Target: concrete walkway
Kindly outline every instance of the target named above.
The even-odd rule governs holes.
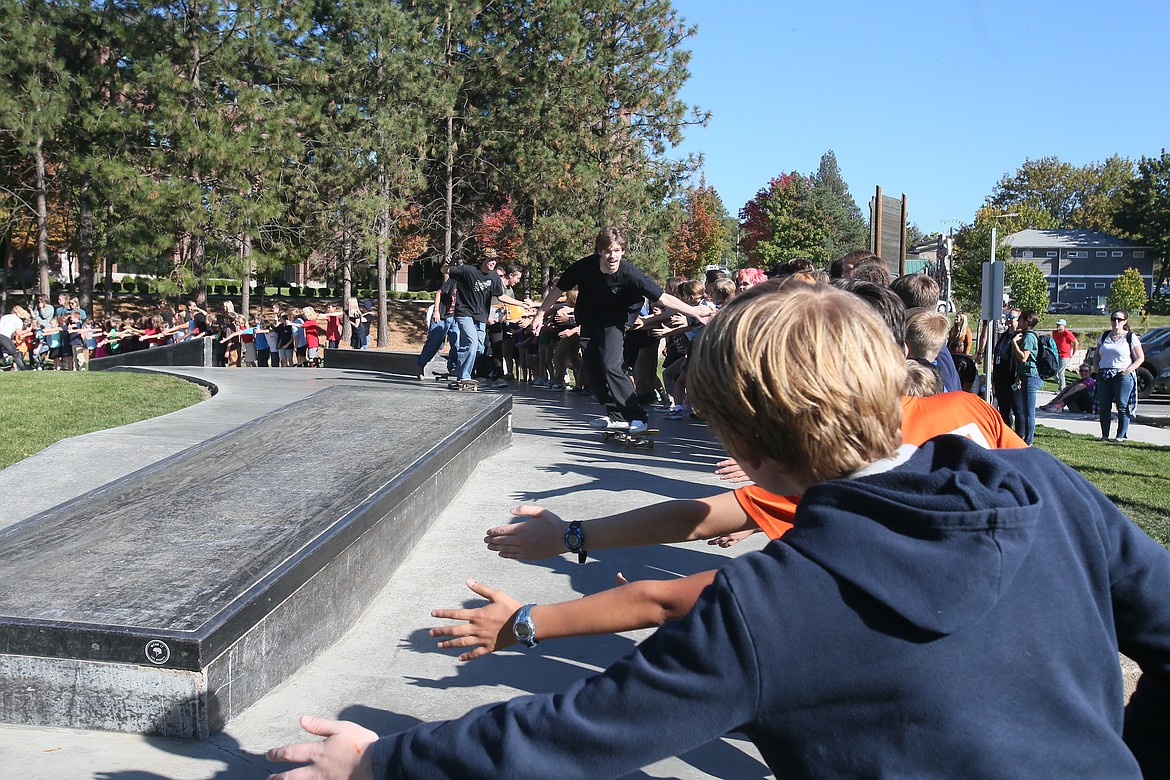
[[[334,645],[208,741],[191,742],[115,733],[0,725],[0,754],[28,780],[161,780],[254,779],[276,770],[262,756],[269,747],[302,738],[295,719],[302,711],[354,720],[384,734],[425,721],[456,717],[475,706],[531,692],[558,691],[617,660],[650,632],[544,643],[536,651],[505,651],[464,665],[453,652],[436,650],[426,630],[439,622],[429,617],[429,609],[476,602],[462,582],[468,576],[502,588],[524,601],[562,601],[609,587],[618,570],[631,579],[667,578],[707,569],[765,543],[762,534],[728,551],[698,543],[599,553],[582,567],[567,557],[531,564],[499,559],[482,545],[483,530],[508,519],[508,509],[520,503],[538,503],[570,519],[598,516],[669,498],[705,497],[725,489],[712,474],[713,463],[725,456],[705,424],[654,420],[663,430],[654,450],[615,448],[582,424],[599,409],[591,400],[571,394],[547,392],[514,384],[514,445],[483,462],[360,622]],[[0,528],[319,390],[350,383],[414,385],[419,392],[448,392],[439,384],[352,371],[296,370],[167,369],[219,387],[219,393],[206,402],[153,420],[63,441],[0,473]],[[771,775],[750,743],[733,736],[647,767],[629,777],[762,778]],[[1097,436],[1097,422],[1040,412],[1038,423]],[[1132,440],[1170,446],[1170,430],[1134,425]],[[305,430],[307,444],[330,432]],[[77,463],[98,463],[102,468],[78,469]],[[247,501],[247,485],[240,487],[241,501]],[[42,486],[30,497],[29,484]]]

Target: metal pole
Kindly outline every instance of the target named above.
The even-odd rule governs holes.
[[[993,370],[992,356],[994,344],[998,339],[997,327],[995,325],[998,321],[987,320],[984,325],[987,336],[985,343],[985,374],[984,401],[990,404],[992,392],[991,382]],[[994,220],[991,232],[991,241],[990,260],[994,269],[997,234],[997,226]]]

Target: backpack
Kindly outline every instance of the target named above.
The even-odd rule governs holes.
[[[1039,346],[1036,357],[1037,374],[1043,379],[1051,379],[1057,376],[1060,368],[1060,361],[1054,340],[1048,335],[1039,335],[1038,340]]]

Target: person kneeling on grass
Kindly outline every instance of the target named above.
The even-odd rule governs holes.
[[[277,779],[416,777],[614,777],[738,729],[754,742],[772,770],[787,776],[963,775],[984,776],[1165,776],[1170,764],[1163,742],[1170,691],[1170,555],[1077,473],[1037,448],[993,452],[959,436],[938,437],[919,448],[899,448],[900,392],[905,372],[902,354],[871,310],[846,292],[800,285],[780,307],[770,295],[731,300],[696,344],[692,368],[696,380],[693,399],[730,453],[760,487],[778,495],[804,494],[790,533],[725,565],[686,617],[670,622],[604,673],[575,683],[563,694],[522,697],[473,710],[456,721],[426,724],[383,738],[357,724],[303,717],[302,726],[326,741],[274,748],[268,758],[310,764],[275,775]],[[1137,661],[1145,673],[1124,710],[1118,649]]]

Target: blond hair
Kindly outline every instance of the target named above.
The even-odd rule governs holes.
[[[918,308],[907,311],[905,340],[908,356],[912,358],[921,358],[932,361],[936,358],[946,343],[948,328],[948,321],[945,315],[929,309]]]
[[[706,417],[725,446],[735,455],[741,443],[776,462],[781,469],[798,479],[815,482],[842,477],[872,462],[893,455],[900,442],[900,395],[906,371],[901,350],[888,335],[888,330],[871,307],[853,295],[826,285],[792,284],[782,286],[773,281],[752,287],[734,298],[712,319],[691,349],[688,389],[694,408]]]
[[[317,315],[314,309],[310,306],[306,305],[301,310],[301,316],[306,320],[313,320],[317,319]]]
[[[730,279],[719,279],[712,283],[713,295],[713,301],[717,304],[721,306],[727,303],[736,293],[736,284]]]
[[[944,387],[940,373],[933,366],[925,365],[917,359],[911,358],[906,361],[907,376],[903,386],[903,396],[927,397],[935,395],[943,391]]]

